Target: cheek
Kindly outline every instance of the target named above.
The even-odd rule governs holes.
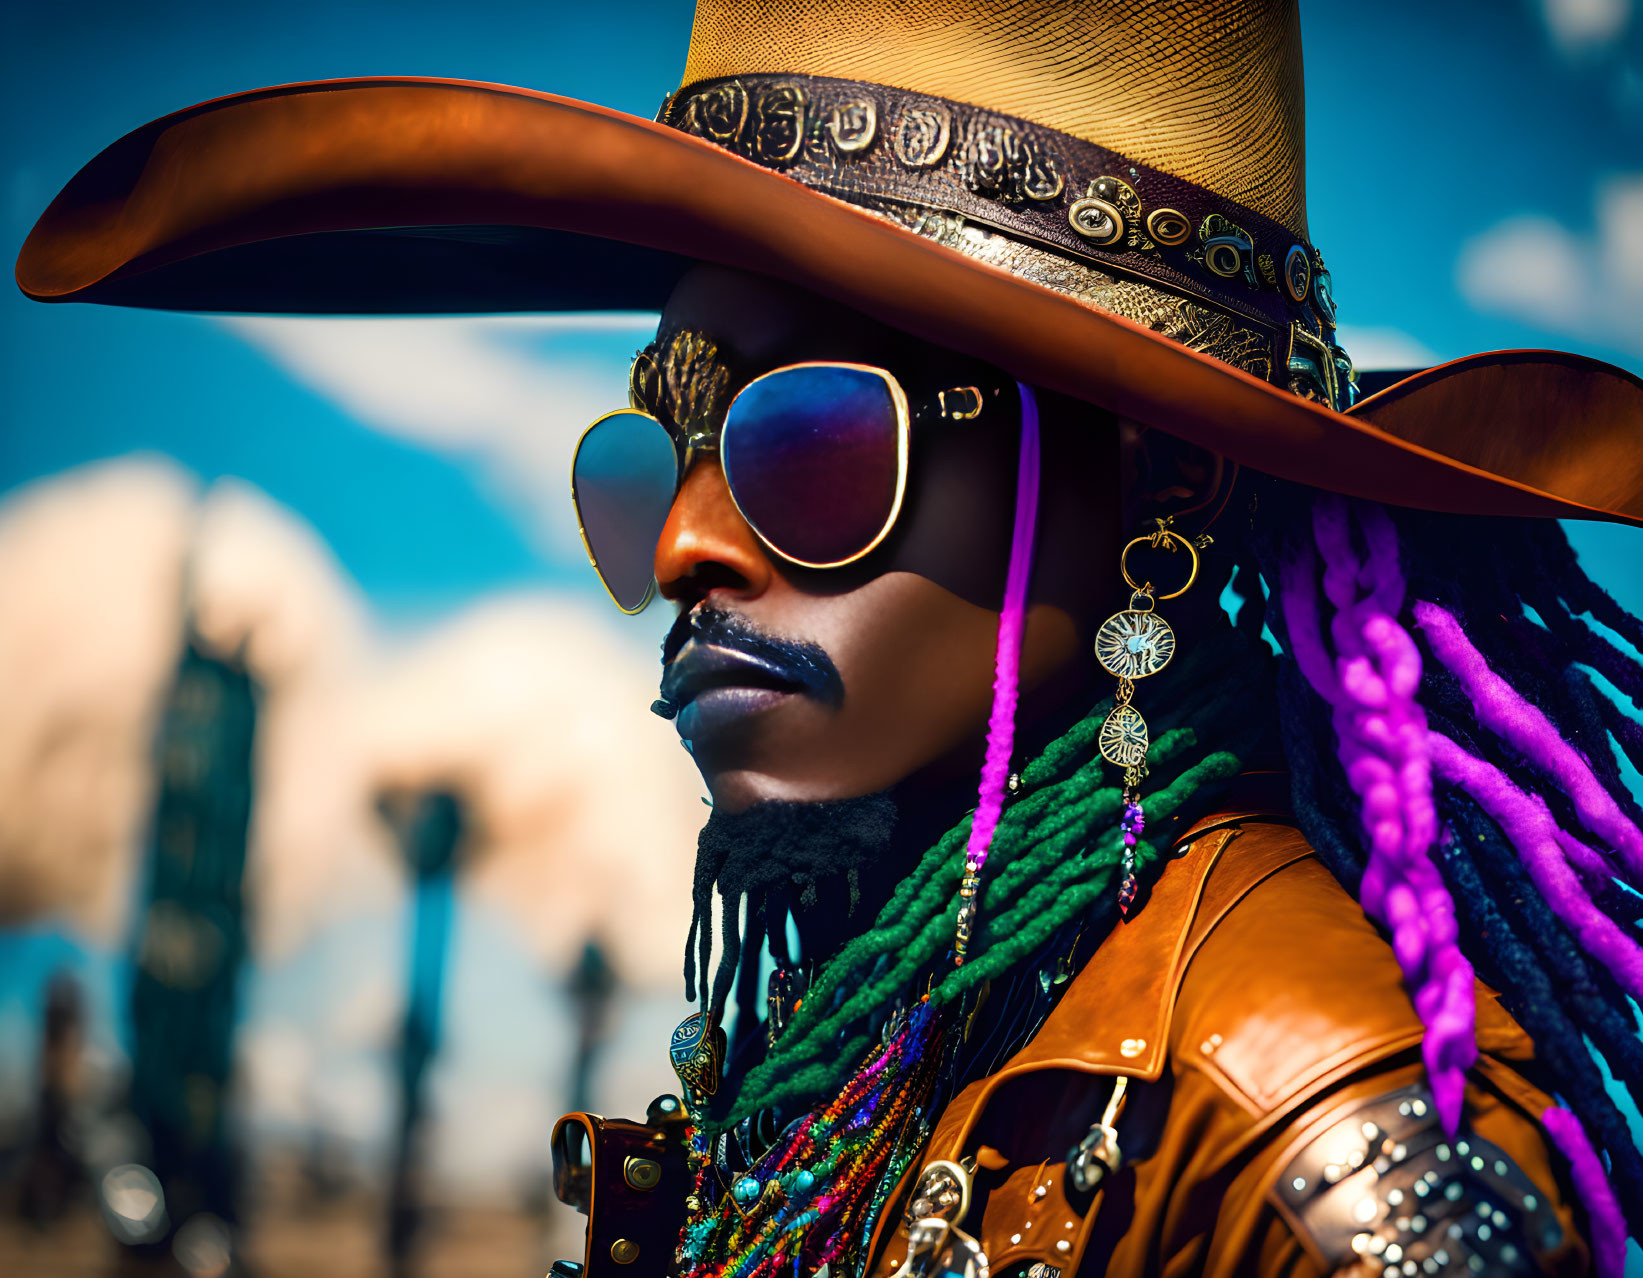
[[[996,608],[1004,586],[1013,522],[1017,454],[1011,433],[982,427],[983,423],[952,423],[950,433],[937,441],[915,440],[914,458],[903,515],[874,565],[879,572],[918,574],[980,609]]]
[[[834,776],[860,794],[887,787],[935,764],[971,767],[991,710],[998,614],[975,605],[921,577],[905,573],[889,573],[838,601],[841,626],[830,648],[843,676],[847,695],[827,747]],[[1023,643],[1022,682],[1024,694],[1061,674],[1077,661],[1082,646],[1073,620],[1061,609],[1039,604],[1030,611]]]

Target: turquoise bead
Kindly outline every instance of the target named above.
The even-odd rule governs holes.
[[[800,1169],[794,1177],[794,1188],[796,1192],[801,1194],[806,1193],[812,1188],[815,1182],[815,1176],[808,1170]]]
[[[736,1181],[732,1189],[733,1195],[737,1202],[745,1206],[755,1202],[760,1195],[761,1187],[758,1181],[751,1177],[744,1177]]]

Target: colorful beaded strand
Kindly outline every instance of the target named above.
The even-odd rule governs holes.
[[[679,1272],[692,1278],[773,1278],[799,1261],[815,1266],[839,1263],[863,1242],[862,1222],[875,1220],[883,1205],[885,1170],[906,1164],[927,1136],[922,1120],[936,1080],[942,1039],[929,1004],[921,1002],[890,1041],[871,1054],[833,1102],[797,1121],[765,1156],[711,1203],[711,1163],[709,1142],[695,1114],[686,1133],[692,1166],[692,1219],[683,1229],[678,1255]],[[745,1216],[738,1206],[737,1190],[745,1183],[753,1185]],[[762,1216],[759,1205],[776,1196],[783,1201],[772,1213]]]
[[[1135,848],[1145,828],[1145,814],[1138,790],[1132,786],[1126,786],[1124,797],[1124,809],[1120,824],[1123,843],[1121,862],[1121,881],[1118,897],[1118,907],[1121,918],[1128,919],[1137,895],[1138,885],[1135,873],[1136,863]]]

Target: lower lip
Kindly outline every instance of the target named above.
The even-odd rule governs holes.
[[[674,722],[679,736],[686,741],[694,743],[735,726],[750,716],[765,710],[794,695],[790,692],[758,687],[733,687],[715,688],[699,694],[680,711]]]

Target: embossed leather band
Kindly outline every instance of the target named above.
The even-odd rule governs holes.
[[[1266,337],[1264,358],[1249,358],[1249,341],[1229,341],[1229,362],[1306,395],[1344,406],[1350,399],[1351,363],[1335,343],[1331,280],[1318,251],[1270,219],[1195,184],[1058,131],[957,102],[862,82],[811,76],[771,75],[702,82],[682,88],[664,103],[658,119],[842,200],[879,212],[901,211],[897,219],[922,230],[926,220],[909,214],[933,214],[948,239],[956,219],[1046,252],[1055,260],[1142,282],[1257,327]],[[1025,270],[1018,256],[1010,269]]]
[[[1275,1188],[1279,1206],[1317,1255],[1346,1275],[1412,1272],[1450,1276],[1536,1274],[1551,1272],[1540,1261],[1563,1242],[1562,1225],[1535,1185],[1499,1148],[1466,1130],[1452,1143],[1442,1133],[1428,1087],[1423,1081],[1361,1104],[1304,1146],[1285,1167]]]

